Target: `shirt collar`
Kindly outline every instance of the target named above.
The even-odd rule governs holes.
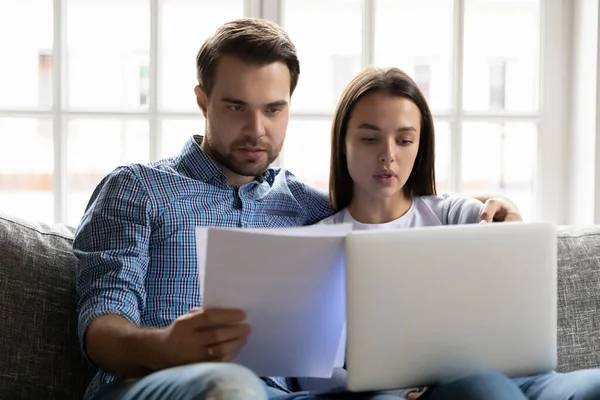
[[[188,175],[192,178],[208,183],[214,181],[221,182],[227,184],[226,177],[221,168],[215,161],[203,152],[201,145],[203,139],[203,135],[194,135],[185,144],[180,155],[181,164],[185,168]],[[260,183],[265,181],[272,185],[276,174],[274,168],[268,168],[263,174],[254,180]]]

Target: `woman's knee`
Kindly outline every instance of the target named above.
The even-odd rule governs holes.
[[[433,400],[447,398],[458,398],[466,400],[484,399],[488,400],[523,399],[527,399],[520,389],[507,377],[501,374],[494,372],[485,372],[466,375],[455,379],[446,381],[434,387],[426,398]]]

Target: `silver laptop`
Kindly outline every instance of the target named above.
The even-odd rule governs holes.
[[[470,373],[493,370],[512,376],[521,376],[554,370],[557,362],[557,250],[555,225],[547,223],[495,223],[404,229],[406,230],[353,232],[346,241],[347,317],[347,342],[346,365],[348,372],[348,390],[355,391],[391,389],[434,384]]]

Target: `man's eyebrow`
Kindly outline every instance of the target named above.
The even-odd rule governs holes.
[[[243,106],[247,106],[248,104],[247,102],[237,99],[226,97],[222,97],[221,101],[226,103],[238,105]],[[272,102],[271,102],[265,105],[268,107],[282,107],[287,105],[289,103],[285,100],[280,100]]]
[[[373,124],[367,123],[363,123],[357,127],[359,128],[357,129],[364,129],[376,131],[381,131],[381,128]],[[416,129],[412,126],[405,126],[397,129],[396,132],[400,133],[404,132],[408,132],[411,131],[416,132]]]
[[[247,105],[247,103],[241,100],[231,98],[227,97],[224,97],[220,100],[223,102],[239,105]]]
[[[266,105],[269,107],[282,107],[287,105],[289,103],[285,100],[280,100],[272,102],[271,102]]]

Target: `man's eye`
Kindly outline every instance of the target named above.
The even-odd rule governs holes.
[[[274,107],[267,109],[267,113],[270,114],[275,114],[279,112],[280,110],[281,112],[281,108],[277,107]]]
[[[233,111],[241,111],[243,110],[243,106],[237,105],[230,105],[228,108]]]

